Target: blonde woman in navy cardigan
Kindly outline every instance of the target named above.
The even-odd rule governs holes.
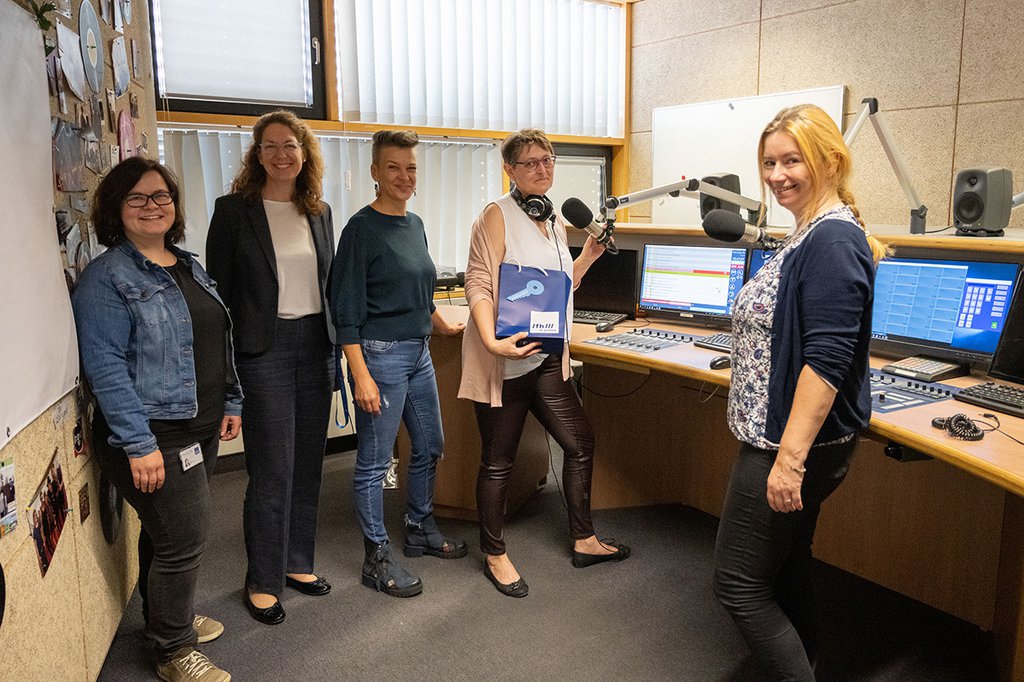
[[[728,405],[728,424],[741,445],[727,492],[716,547],[715,592],[736,623],[765,673],[777,680],[814,680],[815,620],[811,544],[821,503],[839,486],[848,471],[860,430],[867,425],[871,409],[868,367],[874,271],[886,248],[867,234],[848,186],[851,170],[850,154],[834,121],[819,107],[804,105],[783,110],[763,131],[757,152],[764,186],[796,219],[796,228],[776,254],[739,293],[734,310],[732,380]]]

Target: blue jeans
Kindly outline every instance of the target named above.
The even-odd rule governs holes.
[[[259,354],[238,354],[237,368],[245,393],[242,415],[246,466],[249,477],[243,508],[243,528],[248,561],[246,584],[255,591],[276,595],[283,592],[286,573],[313,573],[321,477],[334,379],[334,355],[322,315],[311,315],[298,319],[279,319],[272,347]]]
[[[362,340],[361,347],[366,365],[380,392],[380,415],[374,415],[358,408],[354,411],[358,443],[353,485],[357,515],[365,537],[378,544],[388,541],[383,508],[383,481],[391,462],[400,421],[405,423],[411,442],[411,453],[407,474],[407,521],[417,525],[431,515],[437,459],[441,456],[444,442],[435,373],[429,350],[429,337],[397,341]],[[350,374],[349,381],[354,393],[354,381]]]
[[[742,444],[731,477],[719,526],[715,555],[714,589],[719,600],[730,614],[757,660],[773,680],[814,681],[812,664],[816,649],[816,602],[812,579],[813,561],[811,547],[821,504],[839,485],[847,474],[858,441],[856,437],[849,442],[813,448],[805,462],[806,471],[801,489],[802,511],[786,513],[774,512],[767,503],[767,478],[778,453]]]

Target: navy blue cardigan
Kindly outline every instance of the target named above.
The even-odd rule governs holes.
[[[871,411],[869,376],[869,356],[875,265],[864,232],[857,226],[843,220],[827,219],[816,225],[799,246],[783,260],[772,332],[771,351],[772,365],[768,389],[768,409],[765,438],[779,444],[791,410],[798,378],[803,366],[808,365],[825,381],[837,389],[835,400],[815,440],[815,444],[833,441],[861,430],[868,424]]]

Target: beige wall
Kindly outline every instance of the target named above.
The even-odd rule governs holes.
[[[877,97],[928,213],[928,229],[950,225],[952,188],[956,170],[981,165],[1009,167],[1016,177],[1015,193],[1024,191],[1024,45],[1019,33],[1024,21],[1024,0],[718,0],[643,0],[633,4],[630,192],[651,186],[652,108],[842,84],[847,87],[845,126],[851,122],[864,97]],[[906,200],[870,125],[866,125],[853,145],[855,169],[854,190],[861,212],[870,224],[908,225],[909,213]],[[649,222],[650,204],[631,209],[631,221]],[[1011,214],[1011,227],[1024,227],[1024,208]]]
[[[97,677],[137,577],[136,541],[139,525],[133,510],[125,503],[124,523],[118,543],[112,546],[104,541],[98,508],[99,469],[94,457],[73,455],[72,430],[78,415],[74,394],[66,396],[16,436],[0,452],[0,459],[14,458],[18,509],[26,509],[54,454],[58,452],[70,508],[47,575],[42,578],[28,524],[23,512],[14,531],[0,539],[0,562],[6,575],[7,605],[0,632],[0,679],[22,682],[49,682],[53,680],[93,680]],[[157,146],[147,5],[133,3],[133,22],[125,28],[125,38],[138,40],[144,64],[140,79],[132,79],[129,89],[138,96],[141,116],[135,121],[137,133],[147,132],[150,156],[156,156]],[[110,42],[118,34],[101,20],[106,68],[104,88],[113,88],[113,75],[110,63]],[[80,522],[79,490],[88,483],[91,513],[84,523]],[[51,97],[51,115],[73,120],[72,106],[81,102],[68,91],[69,114],[60,114],[55,99]],[[56,18],[77,32],[80,0],[73,0],[74,18]],[[127,93],[116,100],[117,112],[129,108]],[[93,189],[100,178],[86,169],[86,183]],[[44,88],[46,81],[45,64],[40,62],[38,73]],[[116,143],[115,135],[106,128],[103,142]],[[84,227],[87,217],[72,210],[73,218]],[[56,192],[55,205],[66,205],[66,199]],[[25,0],[15,3],[27,8]]]

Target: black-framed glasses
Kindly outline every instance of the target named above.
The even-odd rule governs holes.
[[[137,208],[144,208],[151,199],[156,206],[164,206],[172,204],[174,200],[173,194],[167,191],[159,191],[152,194],[142,194],[138,193],[128,194],[124,199],[124,204],[130,207]]]
[[[544,168],[549,169],[553,168],[557,157],[554,155],[550,155],[545,157],[523,161],[516,161],[512,163],[513,166],[517,165],[521,165],[529,172],[535,172],[542,164]]]

